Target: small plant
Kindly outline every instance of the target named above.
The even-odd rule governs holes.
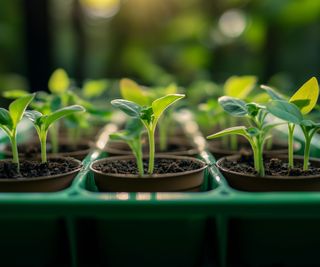
[[[267,90],[267,91],[273,100],[268,103],[267,106],[268,111],[275,116],[287,122],[288,126],[288,157],[289,161],[288,164],[290,168],[294,168],[293,154],[293,150],[294,130],[296,125],[299,125],[304,135],[305,141],[304,160],[303,169],[306,170],[308,169],[309,161],[310,147],[312,139],[314,135],[320,128],[320,124],[316,123],[309,119],[306,119],[305,116],[311,112],[316,105],[319,93],[319,88],[317,80],[313,77],[304,84],[288,101],[278,95],[272,88],[264,86],[263,89]]]
[[[178,88],[175,84],[171,84],[166,87],[153,87],[148,90],[144,90],[143,86],[138,85],[137,83],[129,79],[125,78],[120,80],[120,90],[122,97],[126,100],[134,102],[142,106],[150,106],[154,100],[164,95],[174,94],[178,94]],[[167,151],[167,137],[170,130],[170,125],[172,125],[173,116],[172,115],[172,109],[169,109],[166,116],[161,117],[159,123],[159,145],[160,151]]]
[[[144,176],[143,161],[142,144],[141,140],[141,136],[143,132],[143,125],[139,119],[133,119],[127,123],[125,131],[121,131],[117,133],[111,134],[110,137],[111,140],[119,140],[123,141],[127,143],[131,149],[136,159],[136,161],[138,168],[139,176]]]
[[[80,111],[85,111],[85,110],[82,106],[76,105],[72,105],[74,106],[65,107],[57,110],[49,114],[43,115],[41,112],[33,110],[27,111],[25,112],[25,116],[32,121],[37,132],[40,141],[41,147],[41,159],[42,163],[46,163],[47,161],[46,141],[49,128],[53,126],[53,123],[62,118]]]
[[[246,138],[249,142],[252,148],[254,159],[254,167],[257,172],[260,176],[264,176],[265,174],[263,159],[263,153],[264,145],[269,136],[268,134],[270,130],[278,124],[273,124],[267,123],[266,119],[268,112],[264,106],[254,103],[247,103],[242,100],[227,96],[222,96],[224,97],[220,97],[218,101],[225,111],[234,117],[240,117],[247,118],[249,123],[250,127],[242,126],[232,127],[211,135],[206,138],[208,139],[212,139],[229,135],[240,135]]]
[[[23,96],[13,101],[10,105],[9,110],[3,109],[5,108],[0,108],[0,127],[9,137],[12,149],[13,158],[12,162],[17,164],[17,171],[20,172],[19,158],[17,146],[17,127],[23,116],[27,107],[36,95],[32,94],[30,95]]]
[[[148,174],[152,174],[154,170],[155,143],[155,132],[157,124],[161,116],[166,109],[174,103],[179,100],[186,96],[182,94],[170,94],[163,97],[157,99],[153,101],[151,105],[147,106],[142,106],[132,101],[121,99],[117,99],[110,102],[113,106],[118,108],[128,115],[132,117],[140,120],[147,130],[149,143],[149,157]]]

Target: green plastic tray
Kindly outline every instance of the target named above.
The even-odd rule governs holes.
[[[105,155],[98,150],[93,150],[83,162],[84,167],[68,189],[54,193],[0,193],[0,266],[168,266],[198,267],[215,266],[320,266],[318,251],[320,243],[320,193],[283,193],[251,193],[236,191],[229,186],[214,165],[214,157],[204,150],[198,155],[209,164],[202,192],[178,193],[98,193],[88,166],[92,161]],[[185,129],[199,148],[203,148],[204,140],[196,131],[195,125],[191,124]],[[105,129],[97,143],[102,147],[107,140],[107,132],[116,128],[110,124]]]

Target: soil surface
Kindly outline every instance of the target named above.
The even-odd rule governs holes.
[[[40,144],[28,143],[26,144],[22,144],[18,145],[18,149],[19,155],[23,155],[25,158],[39,156],[41,152],[41,149]],[[59,153],[65,153],[79,151],[85,150],[89,149],[89,145],[83,144],[78,144],[74,145],[68,144],[59,144]],[[47,146],[47,153],[52,153],[52,149],[50,143],[48,143]],[[6,151],[11,153],[11,147],[6,147],[5,149]]]
[[[320,175],[320,168],[310,166],[308,171],[303,171],[303,164],[300,162],[295,162],[295,168],[288,168],[288,162],[280,159],[275,158],[265,159],[265,174],[271,176],[301,176]],[[238,161],[223,160],[222,165],[225,169],[236,172],[245,174],[258,175],[254,168],[254,165],[252,157],[241,156],[243,157]]]
[[[168,159],[155,159],[154,168],[154,174],[158,174],[177,173],[194,170],[201,168],[203,166],[199,162],[195,162],[190,160],[180,159],[176,160]],[[122,160],[110,161],[95,165],[95,169],[104,173],[121,174],[131,174],[138,175],[138,170],[136,165],[136,161],[134,159],[130,160]],[[144,172],[147,173],[148,169],[148,161],[144,159],[143,165],[144,163]]]
[[[49,159],[47,163],[43,163],[36,161],[22,160],[20,163],[20,172],[17,172],[17,165],[9,161],[0,161],[0,178],[32,178],[36,177],[56,175],[66,173],[75,170],[80,166],[76,162],[72,161],[67,158],[61,159],[63,158],[57,158],[55,159]]]

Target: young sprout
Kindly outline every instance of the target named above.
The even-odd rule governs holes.
[[[120,88],[121,96],[126,100],[134,102],[142,106],[150,106],[152,103],[152,101],[164,95],[174,94],[178,94],[178,88],[176,84],[171,84],[166,87],[158,87],[150,88],[150,90],[144,90],[144,88],[132,80],[125,78],[120,80]],[[173,118],[171,109],[169,109],[166,116],[161,117],[159,123],[159,143],[160,151],[166,151],[167,147],[167,139],[169,128],[172,122]]]
[[[49,128],[52,127],[53,123],[62,118],[80,111],[85,111],[85,110],[82,106],[76,105],[72,105],[74,106],[65,107],[55,111],[49,114],[43,115],[41,112],[33,110],[27,111],[25,112],[25,116],[32,121],[39,137],[40,142],[41,146],[41,157],[42,163],[46,163],[47,161],[46,141]]]
[[[12,162],[17,164],[17,171],[20,172],[19,158],[17,146],[17,127],[23,116],[27,107],[34,98],[34,94],[23,96],[13,101],[9,106],[9,110],[3,109],[5,108],[0,108],[0,127],[9,137],[12,149],[13,158]]]
[[[267,108],[270,113],[279,118],[287,122],[288,128],[288,164],[290,169],[294,167],[293,153],[294,154],[293,150],[294,130],[296,125],[300,125],[305,137],[306,144],[305,149],[305,156],[309,155],[310,145],[311,139],[314,133],[310,136],[311,132],[309,130],[311,126],[304,125],[303,116],[309,114],[313,109],[316,105],[319,93],[319,88],[318,83],[315,77],[312,77],[296,91],[294,95],[287,101],[283,96],[279,95],[276,91],[269,87],[264,85],[261,86],[269,95],[273,101],[267,104]],[[304,164],[308,164],[308,159],[306,159]],[[296,107],[292,107],[293,104]]]
[[[148,134],[149,146],[149,159],[148,174],[152,174],[154,169],[155,142],[155,130],[158,122],[161,116],[166,109],[173,104],[186,96],[182,94],[170,94],[163,97],[154,100],[150,106],[142,106],[134,102],[122,99],[118,99],[111,101],[112,105],[118,108],[128,115],[134,118],[140,119],[146,129]]]
[[[142,144],[141,140],[141,136],[143,132],[143,125],[139,119],[134,119],[130,121],[126,124],[126,129],[120,132],[116,133],[110,135],[110,139],[113,140],[119,140],[123,141],[127,143],[131,149],[136,159],[136,161],[138,168],[139,176],[144,176],[143,161]]]
[[[265,143],[268,137],[269,139],[268,132],[278,124],[270,124],[266,122],[266,117],[268,113],[265,107],[261,105],[254,103],[247,103],[242,100],[226,96],[222,96],[224,97],[219,98],[219,102],[223,109],[231,115],[235,117],[243,117],[248,119],[250,127],[241,126],[228,128],[212,135],[208,136],[207,139],[211,139],[220,137],[228,135],[240,135],[246,138],[249,142],[251,146],[253,151],[254,161],[254,167],[257,172],[261,177],[265,175],[263,160],[263,151]]]

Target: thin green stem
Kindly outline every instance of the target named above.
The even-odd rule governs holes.
[[[293,160],[294,155],[293,146],[294,132],[295,124],[289,123],[288,126],[288,164],[289,168],[294,168],[294,158]]]
[[[47,156],[46,145],[47,133],[43,132],[45,133],[41,133],[40,135],[41,151],[41,159],[42,163],[46,163],[47,161]]]
[[[11,137],[10,135],[10,140],[11,144],[13,157],[12,162],[16,164],[17,164],[17,171],[20,172],[20,168],[19,157],[17,145],[16,135],[16,131],[14,130],[12,133]]]
[[[155,139],[154,141],[155,128],[153,127],[148,127],[148,131],[149,145],[149,159],[148,174],[153,174],[154,166],[155,147]]]
[[[253,148],[254,158],[254,162],[255,170],[258,172],[259,176],[265,176],[265,172],[263,160],[263,142],[259,139],[261,138],[257,138],[257,139],[254,143],[256,144],[251,148]]]
[[[304,157],[303,170],[308,170],[309,166],[309,161],[310,149],[311,139],[313,139],[308,136],[306,136],[305,143],[304,153]]]
[[[135,155],[137,167],[138,167],[139,176],[142,177],[144,175],[143,160],[143,156],[141,142],[140,137],[139,139],[131,142],[128,142],[128,144],[132,150],[134,155]]]

